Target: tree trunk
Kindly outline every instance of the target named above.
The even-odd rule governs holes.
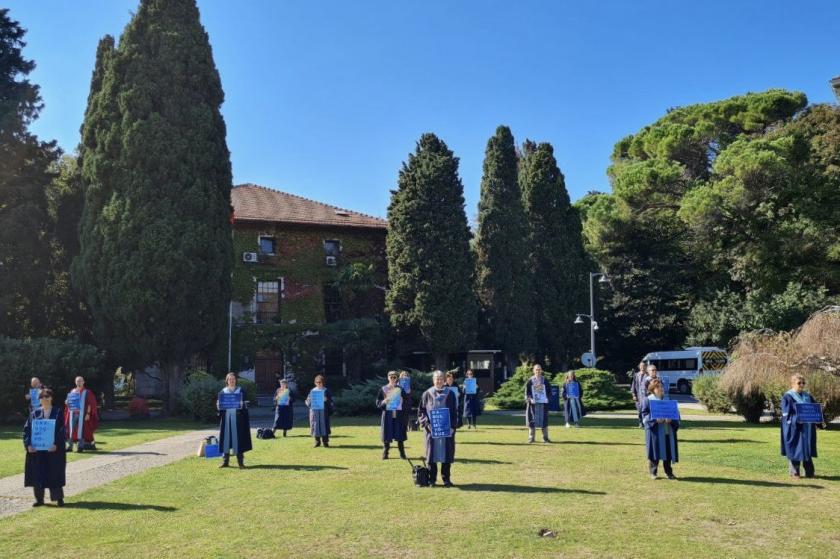
[[[167,412],[173,413],[176,408],[178,396],[185,380],[185,367],[180,363],[162,364],[161,369],[164,375],[166,391],[165,403]]]

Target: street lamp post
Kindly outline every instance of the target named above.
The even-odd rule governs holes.
[[[578,313],[574,322],[576,324],[583,324],[582,316],[590,319],[590,350],[593,360],[593,366],[597,363],[595,333],[598,327],[595,317],[594,298],[594,278],[599,278],[598,282],[602,284],[608,283],[609,279],[605,273],[589,273],[590,302],[590,314]]]

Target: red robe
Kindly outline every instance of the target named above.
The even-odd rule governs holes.
[[[84,405],[84,409],[80,411],[87,417],[83,420],[82,435],[83,442],[90,443],[94,442],[94,434],[99,424],[99,419],[97,401],[93,391],[86,388],[82,390],[85,394]],[[71,411],[68,404],[64,410],[64,417],[66,432],[67,441],[77,442],[79,440],[78,433],[78,418],[77,411]],[[72,392],[77,392],[75,388]]]

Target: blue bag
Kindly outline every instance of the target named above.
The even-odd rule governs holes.
[[[205,456],[208,459],[221,457],[222,455],[217,437],[213,436],[210,436],[206,438],[206,443],[204,448]]]

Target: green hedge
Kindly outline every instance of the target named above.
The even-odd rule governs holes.
[[[219,418],[216,406],[219,391],[224,387],[224,380],[219,379],[202,369],[197,369],[189,372],[185,383],[178,395],[178,413],[202,421],[215,421]],[[246,399],[252,407],[257,404],[257,387],[255,383],[247,379],[239,378],[236,383],[244,390]]]
[[[726,393],[719,385],[719,376],[715,375],[705,375],[695,378],[692,384],[692,390],[693,394],[697,399],[709,412],[718,413],[732,413],[733,403]]]
[[[388,383],[386,378],[380,377],[353,384],[334,395],[335,414],[346,416],[361,416],[375,414],[379,412],[374,405],[379,388]],[[432,373],[410,369],[412,388],[412,394],[417,396],[429,388],[432,384]]]

